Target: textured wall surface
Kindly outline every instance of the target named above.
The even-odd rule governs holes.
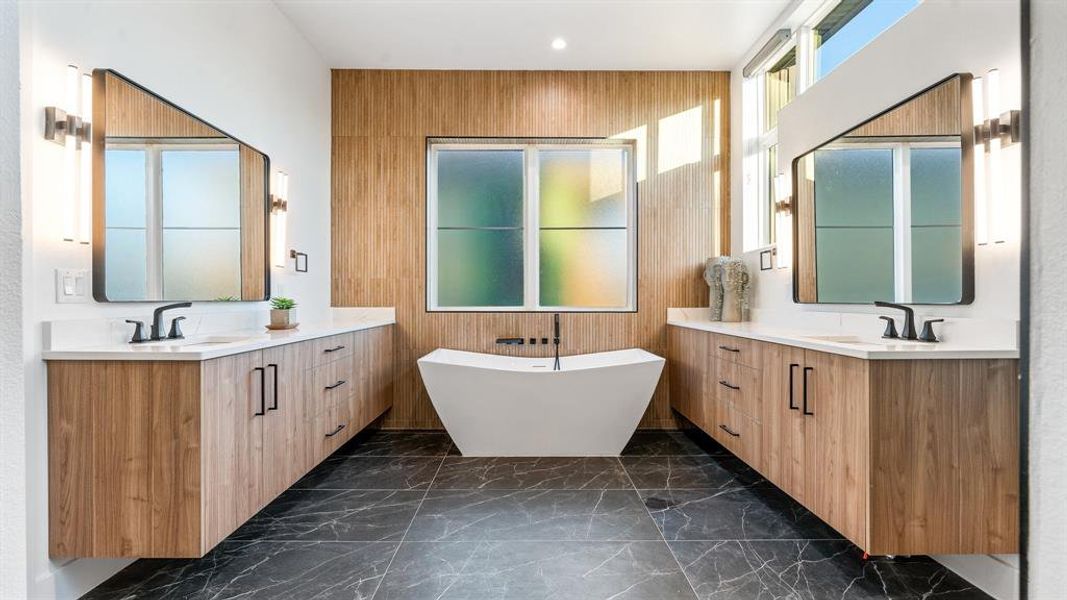
[[[1030,453],[1030,538],[1029,553],[1030,597],[1035,600],[1062,597],[1067,589],[1067,484],[1067,384],[1067,309],[1067,251],[1064,244],[1064,232],[1067,228],[1067,203],[1063,200],[1067,186],[1067,174],[1064,141],[1067,137],[1067,120],[1063,114],[1064,98],[1067,94],[1067,38],[1067,4],[1058,0],[1032,0],[1031,5],[1031,96],[1029,105],[1031,157],[1031,275]]]
[[[666,307],[706,305],[708,290],[701,277],[704,259],[718,254],[724,240],[718,226],[725,221],[727,172],[729,74],[724,72],[366,71],[334,70],[333,101],[333,305],[338,306],[395,306],[397,318],[396,354],[398,377],[394,390],[394,404],[383,425],[389,428],[437,428],[441,425],[417,373],[416,359],[437,347],[538,356],[550,355],[551,345],[496,347],[495,337],[550,335],[551,315],[532,313],[428,313],[425,309],[425,182],[426,136],[607,137],[629,132],[638,139],[638,313],[562,314],[563,355],[636,347],[666,355]],[[645,427],[674,428],[664,376],[641,425]]]
[[[20,598],[26,594],[25,451],[25,403],[22,355],[23,340],[22,299],[22,237],[21,226],[19,110],[20,104],[18,6],[12,2],[0,2],[0,256],[0,598]]]

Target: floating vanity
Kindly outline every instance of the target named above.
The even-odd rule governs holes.
[[[54,557],[200,557],[355,434],[387,410],[391,404],[393,317],[365,316],[319,326],[305,325],[295,330],[272,332],[237,332],[144,344],[117,344],[92,348],[48,351],[48,390],[50,555]]]
[[[1018,549],[1018,352],[1009,345],[926,344],[879,339],[877,332],[867,336],[796,333],[756,323],[721,323],[694,316],[705,311],[670,309],[668,364],[671,403],[673,408],[869,554],[880,555],[1017,553]]]

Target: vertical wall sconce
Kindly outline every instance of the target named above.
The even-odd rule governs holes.
[[[64,101],[62,107],[50,106],[45,108],[45,139],[64,146],[63,182],[64,194],[63,200],[62,237],[66,241],[88,244],[91,239],[91,133],[92,81],[89,75],[81,76],[77,65],[67,65],[65,79]],[[80,164],[78,153],[82,152]]]
[[[1001,111],[999,72],[996,68],[988,72],[984,79],[976,78],[972,86],[976,119],[981,121],[975,125],[975,171],[976,181],[975,198],[976,242],[980,245],[1005,242],[1008,236],[1008,219],[1003,181],[1004,159],[1002,149],[1020,141],[1020,110]],[[983,109],[979,112],[977,102],[982,101]]]
[[[792,194],[790,177],[784,174],[779,174],[773,179],[775,204],[774,203],[776,249],[777,259],[776,264],[777,268],[791,268],[793,246],[792,233],[792,217],[793,211]]]
[[[288,174],[279,171],[275,176],[274,192],[271,196],[270,201],[271,225],[271,264],[276,267],[285,267],[287,258],[286,253],[287,214],[288,196]]]

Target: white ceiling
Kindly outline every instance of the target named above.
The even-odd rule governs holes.
[[[332,68],[477,69],[573,69],[580,70],[733,69],[790,0],[274,0]],[[569,46],[563,51],[553,51],[549,45],[556,36],[565,38]]]

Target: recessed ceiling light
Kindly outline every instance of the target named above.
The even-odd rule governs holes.
[[[553,39],[551,43],[551,47],[555,50],[562,50],[566,48],[567,44],[566,40],[561,37],[556,37],[558,38]]]

